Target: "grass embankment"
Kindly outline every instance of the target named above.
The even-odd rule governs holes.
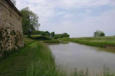
[[[49,49],[46,45],[43,45],[45,44],[38,41],[29,39],[25,39],[25,47],[21,49],[4,59],[0,60],[0,76],[66,76],[64,72],[63,73],[58,70],[56,70],[55,62]],[[74,74],[70,76],[88,76],[88,73],[86,72],[87,73],[83,72],[74,72],[76,73],[72,73]],[[105,72],[102,76],[113,76],[115,75],[108,74],[108,73],[107,71],[107,75],[105,75]]]
[[[52,38],[47,36],[33,35],[31,35],[31,38],[36,40],[44,42],[44,43],[53,44],[66,43],[64,41],[57,39]]]
[[[0,76],[56,76],[58,75],[58,71],[57,73],[55,66],[55,63],[50,51],[47,46],[44,45],[44,44],[37,41],[31,40],[32,39],[27,39],[25,40],[26,46],[18,51],[19,52],[14,53],[8,57],[4,59],[3,58],[0,62]]]
[[[76,42],[77,43],[84,44],[92,46],[103,47],[115,47],[115,37],[86,37],[82,38],[72,38],[68,39],[70,38],[66,39],[62,39],[62,40]]]

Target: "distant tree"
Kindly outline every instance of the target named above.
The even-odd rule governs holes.
[[[99,35],[101,36],[105,36],[105,33],[103,32]]]
[[[54,38],[56,39],[61,38],[68,38],[70,35],[68,33],[65,33],[61,34],[55,34]]]
[[[50,32],[46,31],[41,34],[44,36],[50,37]]]
[[[51,38],[54,38],[55,34],[55,32],[51,32]]]
[[[69,37],[69,34],[67,33],[63,33],[62,36],[65,37]]]
[[[37,27],[41,26],[40,25],[38,21],[39,17],[34,13],[32,11],[31,12],[27,6],[26,8],[25,8],[21,10],[22,18],[22,25],[24,34],[30,35],[32,31],[35,31]]]
[[[105,36],[105,33],[101,31],[97,31],[95,32],[94,33],[94,37],[101,37]]]

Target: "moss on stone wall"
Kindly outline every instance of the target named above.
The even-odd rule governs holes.
[[[1,57],[1,53],[6,52],[10,52],[11,50],[15,50],[19,48],[24,46],[23,39],[22,25],[21,16],[11,7],[10,6],[5,0],[0,0],[0,10],[1,8],[0,13],[0,55]]]
[[[21,47],[20,44],[21,42],[22,44],[23,39],[22,34],[18,31],[13,30],[10,28],[1,28],[0,31],[0,53],[3,54],[7,54],[8,51],[8,53],[12,50],[16,50]]]

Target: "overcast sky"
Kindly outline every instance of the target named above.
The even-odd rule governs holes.
[[[25,7],[28,7],[40,17],[40,21],[41,27],[40,25],[40,30],[47,30],[51,32],[53,31],[57,33],[62,33],[66,32],[70,34],[72,38],[73,37],[78,37],[89,36],[93,36],[93,32],[97,31],[95,30],[100,30],[104,31],[107,35],[115,35],[115,0],[16,0],[17,2],[17,6],[20,10],[21,9]]]

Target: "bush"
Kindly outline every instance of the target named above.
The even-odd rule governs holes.
[[[32,39],[41,40],[51,40],[51,38],[47,36],[36,35],[32,35],[31,37]]]
[[[104,37],[105,35],[105,33],[101,31],[97,31],[94,33],[94,37]]]
[[[61,34],[57,34],[53,37],[56,39],[63,38],[69,38],[69,34],[65,33]]]

